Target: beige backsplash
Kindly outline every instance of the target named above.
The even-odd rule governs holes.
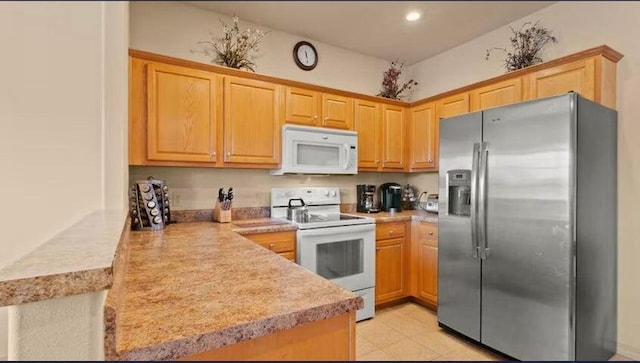
[[[437,188],[437,173],[408,174],[402,173],[378,173],[362,172],[357,175],[341,176],[334,175],[328,176],[306,176],[300,175],[274,176],[270,175],[268,170],[232,169],[186,168],[174,167],[149,167],[131,166],[129,172],[130,185],[136,180],[145,179],[149,176],[164,180],[170,189],[174,210],[195,209],[212,209],[219,188],[233,186],[235,195],[234,206],[239,207],[270,206],[270,189],[274,187],[303,186],[336,186],[340,188],[342,203],[356,203],[356,184],[372,184],[379,185],[386,182],[394,182],[404,185],[409,183],[418,187],[419,191],[426,190],[430,193],[435,193]]]

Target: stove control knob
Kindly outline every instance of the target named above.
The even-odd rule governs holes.
[[[328,197],[330,194],[328,190],[326,191],[325,191],[324,195]]]
[[[337,191],[333,190],[331,192],[331,197],[336,197],[336,192]]]

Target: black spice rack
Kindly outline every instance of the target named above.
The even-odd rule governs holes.
[[[132,230],[161,230],[171,222],[168,193],[168,188],[163,181],[150,177],[146,180],[136,181],[131,189],[130,198],[130,213]]]

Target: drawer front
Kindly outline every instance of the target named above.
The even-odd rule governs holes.
[[[390,222],[388,223],[384,223],[376,224],[376,240],[380,240],[384,239],[404,237],[405,233],[405,222]]]
[[[283,253],[279,253],[279,255],[288,259],[294,262],[296,262],[295,252],[285,252]]]
[[[276,253],[289,252],[293,253],[295,249],[296,235],[296,231],[289,231],[285,232],[278,232],[254,234],[243,236],[262,246]]]
[[[438,243],[438,225],[434,223],[424,222],[419,222],[417,226],[417,237],[419,241],[423,241],[427,244],[437,247]]]

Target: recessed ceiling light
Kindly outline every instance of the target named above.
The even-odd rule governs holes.
[[[411,11],[413,12],[409,12],[406,16],[406,19],[409,21],[414,21],[418,20],[421,16],[421,14],[416,11]]]

